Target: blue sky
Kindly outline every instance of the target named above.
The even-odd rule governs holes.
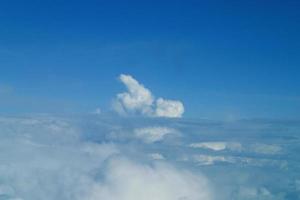
[[[0,1],[0,113],[75,112],[80,113],[90,112],[98,107],[109,112],[112,98],[124,88],[116,78],[122,73],[130,74],[146,86],[157,96],[163,96],[169,99],[179,99],[184,103],[186,111],[183,116],[193,118],[215,118],[219,119],[252,118],[300,118],[300,67],[300,41],[299,37],[300,25],[299,1],[156,1],[32,1]]]

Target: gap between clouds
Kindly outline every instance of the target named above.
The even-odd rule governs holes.
[[[184,110],[184,106],[182,102],[177,100],[169,100],[161,98],[161,97],[156,99],[148,88],[141,84],[131,76],[122,74],[119,76],[119,80],[127,87],[127,91],[122,93],[117,94],[117,95],[113,102],[113,107],[116,112],[121,115],[125,115],[138,114],[151,117],[160,117],[179,118],[183,116]]]

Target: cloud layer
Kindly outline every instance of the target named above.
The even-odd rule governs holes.
[[[162,98],[155,99],[150,90],[145,87],[132,77],[133,76],[121,74],[119,78],[122,83],[126,86],[128,92],[117,94],[117,96],[113,103],[113,107],[118,113],[122,115],[131,114],[140,114],[145,116],[158,117],[162,117],[177,118],[181,117],[184,112],[184,107],[182,102],[173,100],[166,100]]]
[[[155,199],[164,200],[212,200],[212,193],[208,181],[203,176],[192,174],[188,172],[179,170],[168,165],[160,163],[155,164],[154,166],[150,166],[133,162],[128,160],[118,158],[120,159],[115,159],[110,162],[105,172],[103,181],[94,185],[91,190],[87,199],[94,200],[104,199],[107,200],[151,200]]]
[[[295,122],[286,123],[282,122],[259,121],[224,122],[163,119],[157,118],[129,118],[91,114],[82,116],[59,116],[39,115],[16,117],[0,117],[0,200],[51,200],[55,199],[64,200],[156,200],[250,200],[263,199],[269,200],[300,199],[299,156],[299,136],[300,124]]]
[[[212,189],[207,179],[200,173],[195,174],[162,161],[163,157],[159,153],[149,154],[130,146],[128,140],[125,146],[114,140],[107,141],[103,135],[86,139],[85,136],[91,126],[95,126],[97,120],[88,126],[82,126],[82,121],[72,120],[43,116],[44,117],[10,118],[0,118],[0,156],[1,160],[0,167],[0,199],[21,200],[51,200],[55,199],[66,200],[150,200],[154,199],[167,200],[212,200]],[[135,129],[146,134],[141,137],[151,141],[158,139],[162,140],[163,135],[156,136],[157,132],[163,131],[165,135],[169,130],[162,128],[142,129]],[[140,157],[131,155],[131,148],[140,153]],[[96,132],[102,132],[106,129],[102,125]],[[127,130],[123,128],[118,134],[121,134]]]

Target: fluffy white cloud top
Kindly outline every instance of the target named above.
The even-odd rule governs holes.
[[[199,174],[193,174],[189,172],[177,169],[168,165],[160,163],[157,163],[152,166],[137,163],[126,159],[119,158],[111,161],[108,166],[105,172],[103,181],[94,185],[91,190],[87,199],[94,200],[104,199],[107,200],[151,200],[155,199],[162,200],[212,200],[213,198],[211,188],[206,178]]]
[[[121,112],[139,112],[146,115],[151,115],[152,113],[152,109],[151,107],[153,103],[154,99],[150,91],[141,84],[139,82],[129,75],[127,75],[121,74],[119,78],[121,82],[125,85],[128,91],[128,92],[121,93],[117,95],[117,104],[118,102],[121,107],[116,111]]]
[[[160,117],[165,117],[176,118],[181,117],[184,112],[184,107],[182,102],[173,100],[166,100],[162,98],[155,99],[150,90],[141,84],[131,76],[127,75],[121,74],[119,78],[122,83],[126,86],[128,92],[119,93],[116,98],[113,102],[113,107],[118,113],[122,115],[131,114],[141,114],[145,116]]]
[[[170,117],[172,118],[181,117],[184,112],[184,107],[182,103],[183,102],[171,100],[165,100],[162,98],[160,98],[156,100],[156,106],[155,115],[161,117]]]

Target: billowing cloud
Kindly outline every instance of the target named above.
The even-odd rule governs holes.
[[[179,170],[166,164],[157,163],[152,166],[137,163],[124,159],[120,159],[111,160],[105,172],[103,181],[94,185],[91,190],[87,199],[92,200],[151,200],[155,199],[162,200],[212,200],[213,198],[212,191],[210,190],[210,186],[206,178],[199,174],[192,174],[186,171]]]
[[[146,115],[152,115],[152,106],[154,99],[150,91],[132,77],[128,75],[121,74],[119,78],[121,82],[125,85],[128,91],[128,92],[121,93],[117,95],[117,100],[115,103],[115,107],[119,113],[140,113]]]
[[[172,100],[165,100],[162,98],[158,98],[156,102],[156,106],[155,115],[161,117],[170,117],[172,118],[181,117],[184,112],[184,107],[182,103],[183,102]]]
[[[159,117],[167,117],[174,118],[181,117],[184,112],[184,107],[182,102],[173,100],[166,100],[162,98],[158,98],[156,101],[150,90],[145,87],[132,77],[133,76],[121,74],[119,78],[122,83],[126,86],[128,92],[117,94],[117,96],[113,103],[113,107],[118,113],[122,115],[131,114],[141,114],[146,116]]]

